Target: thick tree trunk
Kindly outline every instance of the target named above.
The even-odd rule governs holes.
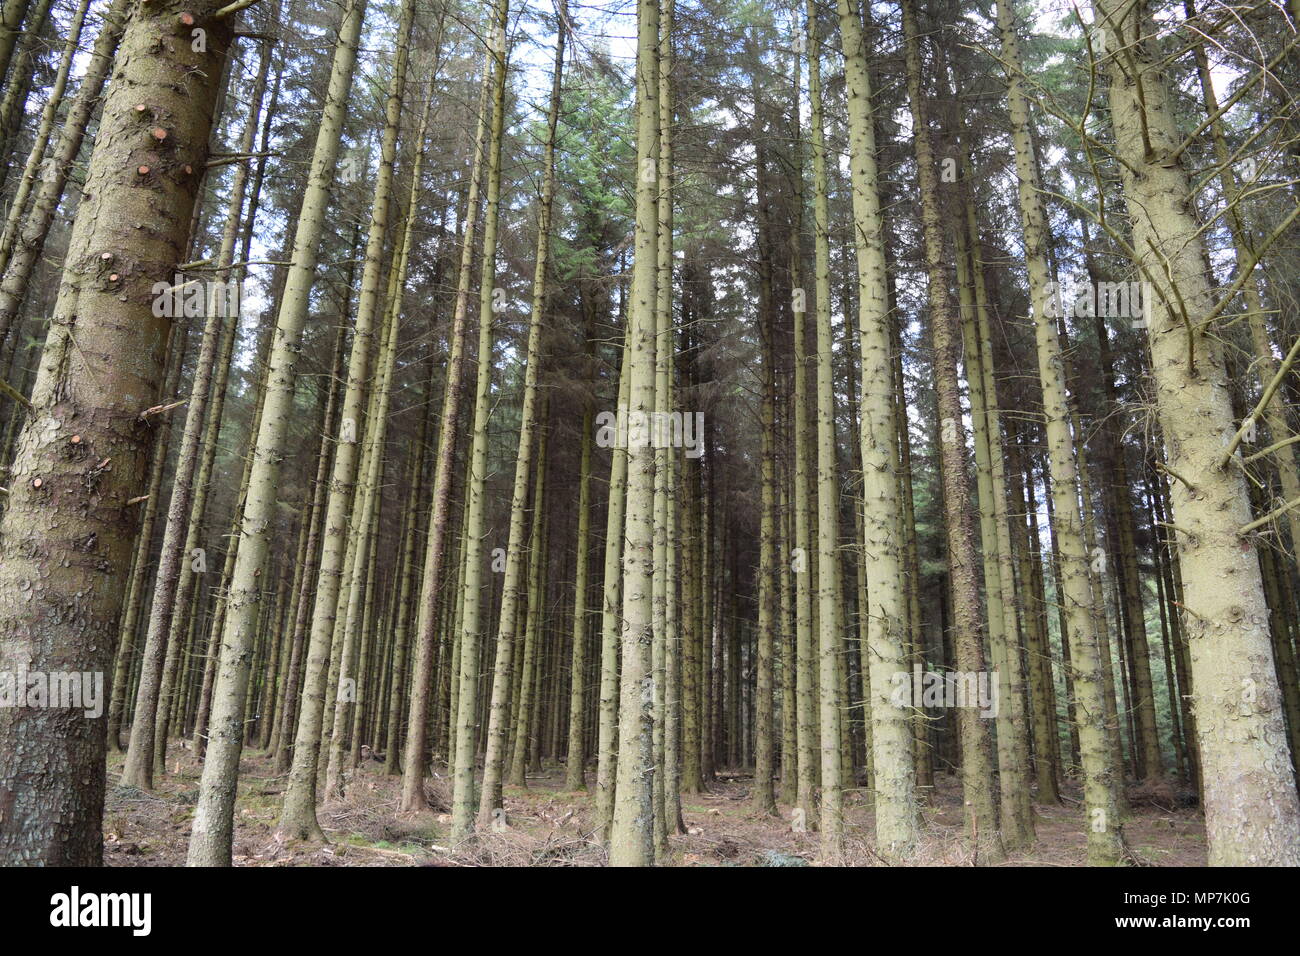
[[[1229,461],[1237,442],[1220,344],[1210,326],[1218,313],[1205,269],[1206,255],[1202,229],[1191,213],[1189,176],[1173,152],[1180,143],[1160,56],[1146,36],[1154,30],[1142,7],[1121,9],[1113,0],[1094,0],[1097,20],[1110,38],[1104,60],[1109,79],[1111,115],[1138,260],[1154,294],[1147,317],[1158,413],[1173,481],[1170,498],[1184,586],[1183,627],[1190,646],[1192,689],[1203,771],[1210,865],[1295,865],[1300,863],[1300,808],[1291,771],[1258,558],[1243,475]]]
[[[219,3],[203,1],[182,16],[175,4],[135,9],[118,53],[118,77],[103,102],[100,143],[91,158],[65,262],[63,282],[12,472],[9,501],[0,529],[0,671],[75,672],[102,685],[115,650],[136,521],[127,502],[138,494],[152,438],[143,412],[159,397],[172,322],[154,314],[154,284],[170,281],[184,253],[188,225],[207,151],[220,68],[233,32],[229,21],[212,19]],[[7,864],[96,865],[101,862],[106,723],[69,707],[32,707],[0,711],[0,862]],[[206,46],[198,52],[190,41],[191,28],[206,29]]]

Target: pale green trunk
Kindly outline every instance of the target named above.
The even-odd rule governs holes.
[[[1116,154],[1124,161],[1122,177],[1139,262],[1156,295],[1146,314],[1159,417],[1173,482],[1170,495],[1184,589],[1182,624],[1190,647],[1191,681],[1202,765],[1210,865],[1300,865],[1300,814],[1285,735],[1255,538],[1243,529],[1252,522],[1242,473],[1230,462],[1236,435],[1221,346],[1210,324],[1218,313],[1205,271],[1206,252],[1202,229],[1191,213],[1189,175],[1173,152],[1180,141],[1158,51],[1135,36],[1152,28],[1142,8],[1121,10],[1112,0],[1095,0],[1094,11],[1111,38],[1106,62]]]
[[[922,64],[914,0],[902,0],[908,94],[917,167],[927,272],[937,412],[940,426],[940,462],[957,669],[967,675],[987,673],[982,637],[982,615],[973,522],[967,479],[967,440],[958,385],[958,356],[961,345],[959,323],[952,306],[935,158],[922,90]],[[999,834],[988,730],[977,706],[969,701],[955,708],[962,757],[961,774],[968,832],[973,841],[978,863],[998,862],[1004,854]]]
[[[540,647],[539,619],[544,596],[542,592],[543,528],[546,519],[544,501],[546,463],[545,458],[546,435],[544,430],[540,437],[533,493],[533,514],[528,549],[527,589],[528,593],[526,616],[520,623],[523,631],[522,649],[514,740],[509,769],[509,783],[521,788],[526,787],[530,743],[538,731],[532,718],[536,703],[536,688],[539,683]],[[486,824],[495,806],[481,813],[480,822]]]
[[[293,412],[299,342],[307,315],[328,199],[367,0],[353,0],[344,13],[318,129],[309,180],[296,230],[292,258],[278,315],[265,395],[239,533],[238,552],[232,572],[220,641],[223,648],[214,685],[207,749],[188,857],[189,865],[227,866],[230,862],[236,780],[243,738],[244,700],[249,673],[249,659],[261,596],[260,579],[267,568],[271,539],[275,532],[281,462]]]
[[[558,30],[547,119],[547,133],[543,151],[543,182],[538,211],[537,232],[519,436],[511,501],[503,587],[496,643],[496,656],[488,715],[487,742],[479,810],[479,825],[489,825],[493,811],[501,806],[501,782],[506,753],[504,748],[512,673],[514,637],[521,606],[521,582],[525,561],[523,552],[529,476],[533,466],[533,451],[538,425],[539,380],[542,362],[542,322],[547,299],[547,280],[552,211],[556,190],[555,143],[562,89],[566,31],[563,26]],[[540,510],[541,499],[534,494],[533,510]],[[564,0],[560,0],[560,18],[564,19]],[[522,771],[513,782],[522,784]]]
[[[416,630],[416,649],[411,683],[413,690],[409,708],[402,782],[401,808],[404,812],[428,807],[423,781],[426,767],[426,746],[436,654],[438,649],[437,628],[440,615],[439,593],[443,582],[455,454],[459,429],[460,394],[465,362],[466,317],[472,272],[475,229],[487,131],[487,97],[492,84],[492,70],[485,66],[481,84],[473,160],[468,191],[452,325],[449,335],[448,354],[432,495],[432,512],[426,546]],[[451,710],[447,735],[454,738],[455,706],[460,684],[450,676],[460,672],[444,667],[439,679],[448,681]],[[450,654],[455,661],[459,645]]]
[[[807,358],[805,346],[806,310],[806,291],[801,284],[803,204],[802,158],[796,166],[795,186],[795,227],[793,231],[790,269],[794,300],[792,304],[793,320],[792,345],[794,371],[789,414],[793,422],[789,436],[793,446],[794,467],[790,476],[793,482],[794,527],[793,546],[781,559],[790,563],[795,589],[795,624],[796,738],[797,760],[795,809],[807,829],[815,829],[817,820],[816,791],[820,768],[817,759],[817,720],[814,664],[816,643],[813,618],[811,544],[808,486]],[[813,26],[808,22],[806,29],[810,39]],[[800,94],[796,83],[796,101]]]
[[[394,168],[413,17],[412,0],[405,0],[397,33],[393,72],[387,93],[379,169],[369,220],[363,271],[336,446],[330,476],[312,618],[307,647],[307,663],[299,710],[289,783],[277,829],[283,836],[304,839],[324,839],[314,814],[324,699],[329,676],[324,663],[331,655],[344,568],[349,538],[364,537],[369,512],[351,511],[364,516],[359,528],[347,521],[354,501],[360,445],[366,424],[361,417],[370,377],[375,320],[383,304],[383,254],[389,224]],[[365,563],[360,557],[353,564]]]
[[[1034,827],[1027,775],[1028,755],[1023,712],[1020,649],[1014,614],[1014,587],[1010,578],[1003,576],[1003,556],[1009,557],[1009,537],[996,496],[1004,489],[994,483],[994,461],[1002,466],[1002,446],[996,418],[990,415],[987,388],[992,370],[985,370],[979,329],[987,309],[983,291],[983,279],[976,234],[968,234],[964,221],[957,228],[957,269],[962,321],[965,365],[974,434],[980,531],[989,637],[988,644],[999,687],[996,717],[996,745],[999,770],[1000,818],[1003,840],[1009,850],[1022,849],[1033,842]],[[973,216],[973,200],[965,198]]]
[[[194,16],[209,19],[208,42],[203,52],[183,43],[159,54],[157,37],[175,30],[169,12],[138,8],[123,39],[117,77],[101,103],[100,141],[89,161],[47,339],[11,470],[6,509],[0,524],[0,670],[104,672],[111,671],[138,520],[128,502],[140,494],[154,436],[141,414],[156,402],[165,375],[172,320],[153,314],[153,285],[171,279],[183,253],[208,147],[221,67],[234,29],[228,21],[210,19],[218,3],[199,2]],[[60,708],[2,708],[0,712],[0,788],[11,794],[0,827],[0,864],[100,865],[101,864],[106,721],[71,719]],[[164,149],[140,131],[136,106],[143,102],[170,142]]]
[[[596,824],[603,841],[608,841],[613,818],[617,762],[620,622],[622,599],[621,565],[626,506],[627,450],[622,444],[611,447],[611,467],[609,479],[603,569],[601,630],[601,656],[598,711],[598,760],[596,784]],[[625,332],[616,401],[616,413],[627,406],[630,387],[631,334],[629,329]]]
[[[589,406],[584,413],[579,477],[578,513],[575,548],[575,575],[570,672],[570,690],[565,789],[570,791],[585,790],[585,743],[584,724],[586,713],[586,667],[589,612],[587,602],[589,575],[589,537],[591,500],[591,466],[594,419],[592,410]]]
[[[491,39],[495,64],[492,122],[487,159],[487,203],[483,236],[483,256],[480,274],[478,363],[471,450],[466,477],[467,513],[464,534],[464,574],[460,631],[461,650],[455,752],[451,767],[453,785],[451,838],[458,842],[471,837],[474,827],[474,776],[480,690],[479,686],[483,557],[483,539],[486,532],[485,503],[488,462],[488,432],[492,367],[494,289],[501,185],[501,154],[504,135],[507,76],[507,28],[510,0],[499,0]]]
[[[817,622],[821,795],[819,814],[822,859],[828,862],[838,862],[843,849],[843,803],[839,659],[842,640],[838,555],[839,535],[837,458],[834,429],[833,348],[829,237],[829,193],[821,91],[820,44],[816,27],[816,6],[814,0],[808,0],[807,9],[809,41],[808,49],[814,208],[816,371]]]
[[[902,587],[899,541],[895,531],[900,502],[894,469],[898,429],[905,426],[905,405],[895,402],[887,278],[872,111],[872,94],[857,0],[838,0],[838,12],[845,59],[848,106],[850,165],[857,259],[859,349],[861,358],[861,394],[859,436],[863,474],[863,558],[868,564],[867,646],[863,649],[864,678],[869,690],[877,852],[893,855],[909,854],[918,836],[913,734],[906,710],[900,710],[891,699],[895,674],[908,671],[907,597]]]
[[[655,406],[655,314],[657,290],[658,162],[659,145],[658,78],[659,0],[638,0],[638,48],[636,68],[637,125],[636,212],[632,285],[628,324],[629,353],[625,370],[629,380],[628,403],[618,414],[638,418],[636,430],[628,428],[626,518],[622,564],[622,658],[618,737],[618,760],[609,850],[611,866],[649,866],[654,860],[654,797],[653,710],[655,694],[651,655],[653,640],[653,555],[655,452],[650,445],[647,425]]]

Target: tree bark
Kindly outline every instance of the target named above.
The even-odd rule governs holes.
[[[127,502],[138,494],[153,435],[142,414],[157,398],[165,370],[170,321],[153,313],[154,283],[170,280],[185,250],[187,228],[204,166],[221,65],[233,30],[228,20],[212,18],[219,4],[202,1],[185,14],[207,31],[204,49],[197,52],[175,4],[136,10],[121,43],[118,78],[104,99],[99,146],[91,157],[67,255],[62,285],[13,467],[7,506],[0,528],[0,671],[72,671],[101,677],[112,665],[136,522]],[[5,864],[94,865],[101,863],[106,723],[65,707],[35,707],[0,711],[0,862]],[[150,135],[149,119],[165,136]]]
[[[1179,143],[1161,59],[1148,36],[1155,31],[1142,6],[1123,10],[1113,0],[1094,0],[1097,21],[1111,38],[1103,63],[1108,75],[1112,123],[1138,260],[1155,294],[1147,318],[1158,414],[1171,474],[1181,476],[1171,484],[1171,503],[1184,585],[1183,626],[1190,647],[1192,690],[1202,762],[1210,865],[1295,865],[1300,863],[1300,814],[1283,723],[1255,537],[1243,530],[1251,521],[1243,475],[1230,462],[1235,432],[1220,343],[1210,328],[1216,309],[1205,269],[1206,253],[1202,230],[1191,213],[1189,176],[1173,152]]]

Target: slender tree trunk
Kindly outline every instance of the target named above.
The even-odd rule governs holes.
[[[776,499],[775,342],[775,307],[773,303],[771,229],[767,210],[769,201],[765,132],[756,116],[755,145],[757,194],[759,284],[758,331],[761,343],[760,454],[760,499],[759,562],[757,588],[755,775],[751,799],[754,809],[761,813],[775,813],[776,804],[773,780],[775,749],[774,695],[773,691],[777,601]],[[757,106],[759,95],[755,88],[754,97]]]
[[[1054,506],[1054,543],[1060,555],[1059,597],[1069,638],[1070,664],[1074,672],[1075,721],[1084,776],[1084,804],[1088,813],[1088,861],[1095,866],[1118,863],[1122,840],[1118,793],[1123,781],[1115,778],[1105,720],[1104,671],[1100,657],[1108,641],[1098,629],[1092,610],[1092,587],[1082,533],[1083,517],[1079,510],[1079,493],[1060,340],[1054,315],[1047,258],[1048,228],[1037,178],[1037,163],[1030,134],[1030,114],[1020,70],[1019,40],[1008,0],[999,0],[998,23],[1002,41],[1002,55],[1008,64],[1008,91],[1023,233],[1030,283],[1034,328],[1047,431]]]
[[[488,826],[494,810],[501,806],[501,783],[505,758],[504,739],[512,673],[513,641],[521,606],[520,587],[525,561],[522,553],[530,471],[533,467],[533,449],[538,422],[538,384],[542,362],[542,322],[547,300],[547,276],[552,210],[556,187],[555,164],[555,141],[561,101],[567,20],[565,0],[559,0],[557,7],[558,24],[543,157],[543,181],[538,212],[537,233],[518,448],[511,502],[503,586],[491,699],[488,710],[488,734],[478,824]],[[540,514],[540,499],[535,495],[533,501],[534,512]],[[545,463],[539,451],[538,483]],[[512,783],[521,784],[523,775],[512,773]]]
[[[295,549],[288,595],[288,604],[282,621],[277,622],[281,633],[277,673],[279,678],[275,694],[270,700],[264,700],[262,707],[263,712],[273,712],[274,720],[260,725],[258,744],[260,750],[272,755],[278,750],[283,726],[284,709],[286,701],[295,695],[296,687],[290,687],[290,668],[293,644],[293,626],[303,589],[304,570],[307,563],[307,548],[313,516],[310,507],[306,507],[299,522],[298,542]]]
[[[90,118],[100,103],[100,95],[115,59],[114,55],[122,38],[130,0],[116,0],[106,12],[77,92],[66,115],[53,153],[45,161],[45,168],[25,218],[16,233],[13,247],[6,252],[3,277],[0,281],[0,344],[8,337],[15,323],[31,277],[39,260],[59,206],[68,177],[81,148]]]
[[[27,12],[30,0],[6,0],[0,11],[0,82],[5,79],[17,40],[21,34],[22,21]]]
[[[668,854],[668,832],[675,832],[680,814],[677,787],[680,774],[677,763],[678,649],[679,636],[676,584],[678,554],[676,484],[677,458],[672,445],[656,424],[654,565],[653,604],[654,609],[652,659],[654,688],[655,816],[655,861],[662,862]],[[657,163],[659,191],[657,209],[655,317],[656,341],[655,410],[658,422],[667,422],[674,409],[675,337],[673,329],[673,175],[672,138],[673,106],[671,81],[675,0],[661,0],[658,42],[658,78],[659,152]]]
[[[351,526],[353,540],[368,528],[368,512],[359,509],[363,526],[350,525],[347,516],[352,505],[365,423],[361,419],[370,376],[375,323],[384,305],[382,257],[389,223],[400,116],[408,63],[413,15],[411,0],[403,2],[397,34],[393,71],[387,92],[379,168],[369,220],[361,288],[341,410],[339,439],[335,447],[322,533],[322,549],[316,581],[314,607],[307,645],[307,659],[288,788],[277,829],[283,836],[319,840],[325,839],[314,816],[324,698],[331,678],[325,662],[331,658],[341,586],[347,580],[345,563]],[[357,27],[364,16],[365,0],[353,0],[360,5]],[[355,56],[353,49],[347,69],[349,84]],[[355,562],[364,566],[364,557],[359,551]],[[345,29],[352,28],[352,20],[345,15]],[[334,727],[336,739],[342,736],[340,727]],[[370,429],[379,424],[372,419]]]
[[[128,691],[127,680],[136,657],[137,631],[149,577],[148,573],[163,476],[166,469],[170,445],[171,415],[164,415],[160,419],[153,449],[141,527],[136,539],[135,553],[115,663],[108,716],[108,747],[113,753],[122,751],[120,730]],[[178,334],[170,344],[169,367],[161,396],[166,404],[177,394],[189,338],[187,330]]]
[[[653,553],[655,454],[648,429],[655,406],[655,312],[657,292],[657,267],[659,115],[659,0],[637,0],[638,46],[636,67],[637,163],[633,273],[628,325],[629,352],[624,370],[629,380],[627,407],[618,410],[628,424],[626,512],[622,564],[622,667],[619,698],[618,760],[609,851],[612,866],[646,866],[654,861],[654,787],[653,720],[654,693],[651,654],[653,642]]]
[[[936,394],[940,433],[943,499],[954,619],[957,669],[966,674],[985,674],[979,580],[969,493],[967,487],[967,444],[958,384],[958,355],[961,345],[960,329],[950,299],[936,163],[922,91],[922,66],[914,0],[902,0],[907,78],[920,192],[921,212],[927,266]],[[969,827],[980,863],[998,862],[1003,856],[993,784],[989,735],[978,708],[967,701],[957,712],[962,759],[962,782]]]
[[[307,314],[332,176],[350,90],[366,0],[353,0],[344,12],[316,141],[311,172],[295,234],[293,252],[278,315],[267,386],[253,456],[247,499],[243,506],[237,554],[233,567],[220,640],[223,648],[215,679],[206,756],[188,856],[188,865],[229,866],[236,780],[243,738],[244,698],[249,672],[249,656],[261,594],[258,581],[267,565],[271,539],[274,532],[281,460],[293,407],[299,341]]]
[[[464,535],[464,580],[460,630],[461,650],[460,684],[456,716],[456,746],[451,768],[453,783],[451,839],[460,842],[472,836],[474,828],[474,776],[480,692],[479,688],[483,563],[483,539],[486,532],[485,502],[488,461],[488,432],[492,367],[494,292],[501,184],[501,154],[504,135],[507,76],[507,29],[510,0],[498,0],[492,34],[494,68],[492,120],[487,155],[487,201],[483,237],[483,256],[480,274],[478,363],[470,456],[466,473],[467,512]]]
[[[521,788],[527,787],[526,777],[530,761],[530,747],[534,738],[540,732],[533,715],[538,703],[541,680],[541,650],[538,643],[544,638],[540,631],[541,607],[545,600],[543,592],[544,530],[546,519],[544,500],[546,465],[545,456],[546,436],[544,423],[535,425],[540,432],[533,490],[533,512],[528,546],[527,597],[526,617],[519,622],[522,629],[522,648],[514,739],[508,774],[511,785]],[[481,818],[490,818],[492,810],[488,808]]]
[[[838,558],[839,536],[837,461],[834,429],[833,352],[829,233],[829,193],[821,90],[820,43],[817,27],[817,9],[814,0],[807,3],[809,83],[814,199],[816,394],[817,614],[821,795],[819,814],[822,858],[829,862],[837,862],[843,850],[843,835],[839,683],[838,668],[842,640]]]
[[[999,516],[993,480],[993,459],[1002,460],[1000,433],[995,433],[989,417],[977,311],[976,288],[984,282],[977,251],[972,254],[974,239],[961,224],[956,230],[957,265],[966,376],[968,382],[975,447],[980,532],[989,638],[988,645],[999,689],[996,719],[996,746],[999,771],[1000,823],[1004,843],[1009,850],[1019,850],[1033,843],[1033,821],[1027,775],[1027,747],[1021,734],[1024,730],[1020,677],[1020,650],[1012,617],[1009,622],[1005,613],[1014,600],[1013,588],[1004,589],[1000,561],[1005,534],[999,535]]]
[[[340,665],[334,698],[333,734],[328,738],[325,781],[326,798],[343,797],[342,775],[344,769],[347,719],[349,714],[361,714],[369,699],[363,694],[365,677],[363,651],[370,632],[371,602],[375,584],[375,567],[378,544],[374,534],[379,510],[385,447],[404,287],[419,180],[421,149],[417,146],[412,189],[406,211],[405,226],[399,233],[394,264],[390,271],[387,301],[366,433],[366,451],[357,477],[356,504],[350,523],[356,556],[350,580],[337,597],[343,625]],[[353,749],[360,743],[354,730]],[[360,659],[354,667],[353,656]],[[354,694],[345,693],[350,686]]]
[[[404,812],[428,807],[423,781],[426,767],[426,744],[436,652],[438,648],[437,629],[440,608],[438,597],[443,580],[448,525],[452,503],[452,488],[465,356],[466,322],[478,209],[488,122],[487,97],[492,85],[492,70],[484,66],[464,224],[442,407],[432,497],[432,514],[426,544],[416,632],[416,642],[403,769],[401,808]],[[451,701],[449,737],[456,721],[455,697],[459,692],[459,664],[454,668],[442,668],[450,690],[443,698]],[[459,575],[464,565],[453,565]]]
[[[615,441],[612,446],[605,535],[602,598],[596,811],[597,826],[604,842],[608,842],[613,819],[617,764],[619,719],[619,657],[621,628],[623,542],[625,526],[628,455],[625,442]],[[630,324],[625,330],[618,380],[615,417],[624,415],[629,401],[632,339]]]
[[[586,789],[585,776],[586,750],[584,729],[587,706],[587,652],[589,613],[588,609],[591,491],[591,467],[594,419],[593,411],[588,404],[584,413],[579,474],[578,514],[575,547],[575,575],[570,672],[570,690],[565,790],[577,791]]]
[[[431,382],[425,398],[427,404],[418,435],[408,452],[412,462],[409,489],[405,512],[408,517],[408,528],[403,540],[403,553],[401,563],[401,582],[396,607],[399,618],[393,641],[394,648],[389,681],[389,696],[384,771],[387,776],[400,773],[399,756],[403,708],[408,692],[407,665],[414,612],[404,613],[413,597],[419,571],[416,544],[423,523],[417,516],[424,489],[422,478],[425,453],[433,407]]]
[[[341,390],[347,334],[345,305],[335,336],[327,394],[321,408],[320,439],[312,497],[310,521],[302,586],[296,613],[292,622],[292,641],[284,701],[282,707],[282,728],[275,754],[275,770],[278,775],[289,771],[297,725],[303,658],[308,627],[313,611],[316,573],[328,487],[327,482],[334,443],[331,438],[337,428],[341,399]]]
[[[808,452],[806,320],[806,291],[802,286],[803,166],[801,158],[796,162],[794,227],[791,234],[792,338],[793,386],[789,399],[791,424],[788,437],[793,446],[793,466],[789,475],[793,484],[793,547],[781,560],[789,562],[793,575],[795,594],[795,623],[796,741],[797,756],[795,826],[801,818],[805,828],[815,829],[817,824],[816,789],[820,769],[817,759],[817,720],[814,665],[816,640],[814,630],[811,568],[809,560],[811,537],[808,490],[809,484]],[[715,678],[718,682],[714,705],[722,703],[722,681],[715,655]],[[811,21],[805,24],[805,38],[810,38],[814,27]],[[795,90],[796,103],[802,98],[796,81]]]
[[[851,177],[857,261],[859,350],[861,357],[861,407],[858,439],[863,471],[863,559],[868,565],[867,645],[864,649],[864,679],[870,689],[871,755],[874,782],[876,846],[880,853],[903,856],[910,852],[918,836],[913,735],[906,711],[900,711],[891,698],[895,674],[908,671],[906,595],[902,587],[899,546],[895,531],[899,506],[897,485],[893,474],[899,429],[906,427],[906,405],[895,405],[888,289],[872,110],[872,94],[859,4],[854,0],[839,0],[837,5],[846,67]]]
[[[23,24],[22,37],[17,53],[12,62],[12,72],[3,86],[3,96],[0,100],[0,155],[8,159],[24,119],[27,101],[40,64],[42,48],[48,45],[53,28],[48,19],[54,0],[35,0],[35,5],[29,8],[29,15]],[[7,163],[0,167],[0,188],[4,187],[10,168]]]
[[[79,0],[73,11],[64,47],[51,87],[39,118],[31,146],[19,182],[11,199],[0,241],[0,275],[4,271],[26,208],[27,201],[36,182],[42,160],[52,135],[55,117],[62,103],[68,79],[78,48],[90,0]],[[0,30],[0,48],[3,44],[4,34]]]

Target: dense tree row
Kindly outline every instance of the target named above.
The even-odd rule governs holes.
[[[635,9],[444,0],[5,0],[0,18],[0,272],[0,695],[0,862],[99,864],[105,787],[154,788],[182,747],[203,761],[188,862],[229,865],[241,758],[261,753],[287,781],[278,831],[284,839],[324,840],[317,809],[345,795],[367,763],[401,779],[401,811],[429,809],[431,772],[450,780],[450,841],[475,841],[502,817],[503,794],[549,767],[590,798],[590,827],[617,866],[667,861],[683,801],[723,775],[752,775],[751,807],[817,833],[826,863],[864,841],[883,862],[912,861],[924,836],[923,808],[948,779],[960,790],[972,855],[989,863],[1034,847],[1036,806],[1081,801],[1090,864],[1130,862],[1123,829],[1135,801],[1203,806],[1211,864],[1300,864],[1299,483],[1295,427],[1300,124],[1293,96],[1300,6],[1094,1],[1088,9],[1043,2],[738,3],[734,0],[636,0]],[[53,674],[103,677],[102,714],[55,703]],[[49,674],[50,699],[33,700],[27,674]],[[846,825],[847,807],[869,805],[871,826]]]

